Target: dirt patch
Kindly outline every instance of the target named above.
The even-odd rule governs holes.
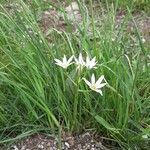
[[[57,8],[53,7],[50,8],[37,14],[36,13],[38,23],[43,33],[47,36],[47,34],[52,31],[51,30],[55,29],[59,31],[68,31],[72,32],[76,31],[77,27],[81,25],[82,23],[82,17],[78,4],[75,2],[73,2],[68,5],[64,3],[62,3],[62,7],[65,9],[58,10]],[[141,11],[136,11],[138,12],[133,12],[133,17],[132,19],[128,19],[126,23],[126,28],[126,33],[134,34],[135,32],[135,25],[133,21],[134,18],[134,20],[141,35],[146,41],[150,41],[150,16],[147,14]],[[101,3],[94,2],[93,5],[94,14],[95,24],[97,26],[102,26],[100,25],[103,24],[106,16],[108,18],[107,14],[107,10],[105,9]],[[116,23],[116,29],[118,29],[118,27],[122,25],[127,14],[127,11],[121,9],[117,11],[116,16],[115,25]],[[19,13],[22,9],[22,6],[18,3],[12,3],[5,5],[6,10],[10,13],[10,14],[15,16],[14,11],[18,11]],[[91,8],[89,8],[89,16],[91,12]],[[32,4],[28,3],[26,3],[30,6]],[[55,4],[56,6],[56,2],[52,2]]]
[[[81,23],[82,19],[79,9],[78,4],[76,2],[72,2],[69,6],[63,8],[65,9],[61,11],[63,12],[57,10],[54,8],[44,11],[40,14],[39,21],[39,25],[44,33],[47,34],[47,32],[53,28],[60,31],[66,31],[69,25],[69,28],[71,28],[70,32],[75,31],[77,24]]]
[[[134,34],[135,32],[135,26],[137,26],[138,31],[145,40],[148,41],[150,40],[150,16],[147,15],[143,12],[135,12],[131,15],[133,15],[133,17],[127,21],[126,26],[127,26],[126,31],[127,33]],[[116,15],[116,28],[118,28],[118,26],[122,24],[125,18],[126,14],[126,12],[122,10],[119,10]]]
[[[62,13],[61,13],[55,9],[46,10],[40,14],[39,25],[41,29],[47,37],[47,33],[54,28],[59,31],[68,31],[73,32],[79,30],[76,28],[82,24],[82,19],[80,11],[77,3],[74,2],[69,5],[70,6],[64,7],[64,8],[66,15],[67,21],[63,18],[65,18]],[[148,44],[150,41],[150,16],[141,11],[142,12],[135,12],[131,15],[133,15],[133,17],[129,19],[125,22],[124,32],[125,34],[129,34],[135,36],[137,35],[135,27],[136,24],[138,31],[140,34],[144,43],[146,41]],[[95,15],[99,17],[95,17],[95,21],[96,21],[95,25],[98,26],[102,25],[107,15],[107,11],[103,8],[101,8],[102,6],[97,8],[97,7],[95,4],[93,7]],[[117,30],[120,28],[122,28],[122,24],[124,23],[125,18],[127,14],[127,12],[123,10],[118,10],[115,17],[115,30]],[[88,34],[91,35],[90,32],[91,31],[90,26],[90,22],[88,26],[89,29]],[[69,25],[69,29],[68,27]]]
[[[91,134],[88,132],[85,133],[80,135],[74,136],[68,135],[60,139],[53,136],[50,136],[42,134],[35,134],[31,136],[21,140],[17,141],[12,145],[8,147],[5,147],[5,149],[10,150],[58,150],[60,146],[62,150],[114,150],[120,149],[115,146],[114,147],[112,146],[110,147],[106,146],[106,140],[102,139],[104,138],[99,138],[93,134]],[[115,141],[114,144],[116,144]],[[108,139],[107,141],[109,141]],[[4,148],[2,149],[4,150]]]

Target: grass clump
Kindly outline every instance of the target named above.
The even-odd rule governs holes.
[[[144,139],[143,136],[149,136],[150,133],[149,128],[149,108],[150,104],[149,97],[150,90],[149,65],[147,58],[149,54],[148,49],[144,44],[135,23],[135,34],[137,38],[135,49],[129,45],[130,41],[130,34],[125,34],[126,22],[132,16],[129,9],[123,24],[116,31],[115,26],[115,9],[112,7],[107,14],[104,15],[101,24],[97,24],[93,14],[89,17],[87,8],[79,0],[78,3],[82,16],[82,21],[80,25],[76,26],[78,32],[70,32],[65,31],[61,32],[53,28],[48,33],[50,41],[47,40],[41,30],[34,14],[34,10],[30,9],[22,0],[19,4],[21,11],[15,10],[11,15],[1,4],[0,23],[0,100],[0,144],[12,140],[13,136],[27,134],[43,130],[51,133],[57,133],[63,130],[74,133],[79,133],[89,129],[104,135],[107,137],[115,139],[122,148],[126,147],[136,149]],[[82,52],[84,61],[86,54],[92,58],[96,55],[96,69],[88,70],[84,68],[82,73],[76,69],[75,64],[70,65],[67,70],[57,66],[54,60],[63,57],[65,54],[68,58],[73,55],[76,57]],[[108,85],[102,89],[103,96],[98,93],[91,90],[84,84],[83,77],[89,80],[94,72],[96,79],[102,75],[104,75]],[[67,16],[65,14],[65,22],[68,23]],[[66,13],[62,7],[61,12]]]

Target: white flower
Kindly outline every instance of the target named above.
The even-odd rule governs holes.
[[[96,57],[94,57],[94,58],[90,60],[89,56],[86,57],[86,61],[85,65],[87,68],[88,69],[97,68],[95,67],[97,63],[96,61]]]
[[[65,54],[61,62],[59,59],[53,59],[57,62],[54,64],[58,64],[56,65],[63,67],[61,68],[67,69],[69,65],[70,66],[73,62],[70,62],[73,60],[73,56],[72,56],[67,60],[66,56]]]
[[[103,87],[108,83],[101,83],[104,78],[104,75],[102,75],[96,82],[95,80],[95,76],[96,75],[92,74],[91,81],[92,82],[90,82],[84,78],[83,79],[85,82],[90,88],[91,89],[94,91],[95,91],[101,94],[102,95],[103,95],[101,89]]]
[[[75,64],[77,65],[77,69],[83,70],[81,69],[85,66],[85,62],[84,62],[82,54],[80,52],[78,59],[76,57],[74,58],[75,60]]]

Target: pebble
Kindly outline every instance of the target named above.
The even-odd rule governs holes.
[[[19,150],[16,145],[15,145],[11,147],[11,150]]]
[[[81,150],[82,149],[82,145],[80,144],[79,143],[78,148]]]
[[[26,146],[22,146],[21,150],[26,150]]]
[[[42,140],[41,145],[44,145],[45,142],[44,143]]]
[[[97,147],[95,148],[99,148],[103,145],[102,144],[101,142],[97,142],[95,146]]]
[[[44,146],[40,144],[39,143],[38,148],[43,149],[44,149]]]
[[[70,148],[70,147],[69,143],[65,142],[64,144],[69,148]]]
[[[92,148],[96,147],[94,146],[96,145],[91,145]]]
[[[50,12],[49,11],[45,11],[44,14],[46,15],[50,15]]]
[[[89,143],[85,145],[86,149],[90,149],[91,145],[90,147],[90,143]]]
[[[47,142],[47,147],[50,147],[51,145],[50,141],[48,144]]]

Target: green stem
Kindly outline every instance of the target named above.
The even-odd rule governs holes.
[[[77,111],[78,113],[78,104],[79,100],[78,102],[78,97],[79,93],[78,95],[79,86],[80,76],[80,72],[78,72],[77,78],[76,82],[77,80],[77,83],[75,89],[75,94],[73,108],[73,129],[76,129],[78,120],[77,121],[78,116]]]

